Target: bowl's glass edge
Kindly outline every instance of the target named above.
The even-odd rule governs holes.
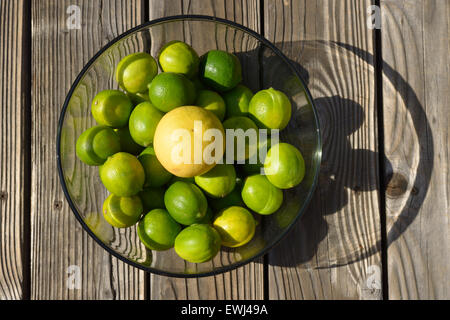
[[[285,237],[303,214],[309,204],[317,186],[321,160],[322,156],[322,144],[320,124],[312,96],[302,77],[293,65],[280,49],[279,49],[268,40],[257,32],[235,22],[216,17],[203,15],[175,15],[149,21],[130,29],[113,39],[99,50],[88,62],[79,73],[66,96],[58,122],[56,145],[56,153],[58,173],[63,192],[73,213],[86,232],[104,249],[115,257],[122,261],[142,270],[159,275],[182,278],[194,278],[212,276],[233,270],[259,258],[270,251],[274,247]],[[272,244],[251,258],[245,259],[233,264],[219,268],[213,271],[195,274],[185,273],[173,273],[164,271],[150,267],[146,267],[126,258],[113,250],[105,244],[91,231],[82,218],[71,199],[66,185],[63,173],[60,152],[61,133],[66,111],[72,95],[84,75],[99,56],[100,56],[109,48],[122,39],[141,29],[154,25],[174,20],[197,20],[212,21],[224,24],[241,30],[253,36],[276,53],[292,70],[302,83],[309,102],[313,111],[317,133],[317,151],[314,156],[319,169],[315,171],[313,182],[310,190],[303,204],[295,218],[286,229]]]

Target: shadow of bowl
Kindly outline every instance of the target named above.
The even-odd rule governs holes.
[[[335,42],[319,41],[298,41],[282,44],[283,49],[306,81],[313,94],[319,97],[314,100],[316,106],[322,131],[323,155],[318,187],[308,209],[289,235],[273,250],[269,254],[269,264],[274,266],[299,267],[306,263],[318,269],[346,265],[363,260],[379,252],[382,248],[381,225],[372,229],[370,234],[363,234],[365,239],[378,239],[368,247],[360,244],[361,234],[354,230],[359,230],[357,224],[364,223],[364,212],[349,204],[348,192],[353,192],[357,195],[376,190],[389,193],[399,191],[390,189],[402,184],[389,161],[384,155],[383,145],[377,150],[353,149],[348,137],[366,123],[363,109],[357,102],[337,96],[336,92],[346,92],[346,85],[338,76],[342,72],[351,71],[350,65],[357,63],[359,68],[370,74],[371,81],[375,81],[375,57],[370,53],[350,45]],[[387,231],[387,244],[385,249],[401,235],[415,219],[426,196],[431,177],[432,167],[426,159],[433,157],[434,153],[430,126],[425,112],[414,91],[404,78],[389,65],[383,61],[383,75],[390,83],[390,87],[401,97],[408,112],[413,115],[413,128],[418,140],[420,156],[416,169],[413,185],[420,184],[421,193],[411,192],[394,224]],[[354,231],[343,234],[335,232],[336,227],[328,225],[330,220],[326,215],[333,215],[333,221],[346,224],[345,228],[338,224],[339,229]],[[326,249],[318,253],[319,244],[326,238],[329,244]],[[389,190],[380,190],[380,176],[387,186]],[[410,210],[407,204],[414,200],[416,210]],[[380,159],[384,162],[381,166],[386,171],[379,173]],[[424,130],[430,134],[426,138],[420,135]],[[335,72],[336,68],[340,68],[340,73]],[[370,167],[375,162],[377,167]]]

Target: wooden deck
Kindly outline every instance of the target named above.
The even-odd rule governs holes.
[[[0,299],[450,299],[449,148],[450,133],[449,128],[450,2],[446,0],[141,0],[124,1],[120,0],[34,0],[30,1],[0,0],[0,100],[1,104],[0,225]],[[324,147],[319,186],[306,214],[283,242],[262,259],[230,272],[212,277],[185,280],[147,274],[112,257],[89,237],[76,220],[65,200],[58,178],[56,164],[56,140],[57,122],[66,93],[85,63],[104,45],[123,32],[148,20],[176,14],[204,14],[228,19],[244,25],[264,35],[296,63],[308,82],[319,113]],[[81,289],[72,289],[67,284],[68,266],[79,265],[81,273]],[[68,30],[69,5],[77,5],[81,10],[81,29]],[[381,9],[381,29],[368,28],[368,21],[373,13],[372,4]]]

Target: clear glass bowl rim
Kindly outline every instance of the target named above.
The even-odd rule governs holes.
[[[312,96],[307,86],[302,77],[294,66],[286,56],[273,44],[267,39],[258,33],[240,24],[229,20],[211,16],[203,15],[176,15],[152,20],[130,29],[121,34],[109,42],[98,51],[86,64],[80,72],[73,83],[65,99],[58,122],[56,148],[58,173],[64,194],[74,215],[85,231],[103,248],[109,253],[120,260],[141,270],[159,275],[180,278],[195,278],[212,276],[227,272],[247,264],[257,259],[267,253],[281,241],[289,232],[303,214],[309,204],[318,182],[322,152],[322,145],[320,125],[317,113]],[[91,230],[84,221],[77,209],[71,198],[65,182],[62,166],[60,152],[61,134],[65,116],[68,106],[74,91],[85,74],[98,58],[109,48],[122,39],[140,30],[153,25],[180,20],[192,20],[214,22],[226,25],[244,32],[252,36],[269,48],[291,68],[293,72],[300,80],[304,88],[313,110],[315,124],[317,129],[317,152],[316,159],[318,168],[315,172],[313,182],[306,199],[297,215],[283,233],[280,234],[272,243],[263,250],[251,258],[245,259],[233,264],[220,267],[211,271],[197,274],[181,273],[174,273],[150,267],[147,267],[128,259],[115,251],[100,240]]]

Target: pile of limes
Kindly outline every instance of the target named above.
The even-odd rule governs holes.
[[[206,153],[211,140],[205,137],[211,128],[225,137],[225,129],[257,130],[264,129],[284,129],[291,119],[291,102],[283,92],[271,88],[254,93],[242,83],[242,71],[239,59],[233,54],[219,50],[212,50],[200,57],[187,43],[172,40],[159,51],[158,62],[162,72],[158,74],[158,64],[150,54],[142,52],[125,56],[117,66],[115,76],[121,90],[105,90],[98,93],[92,101],[91,113],[98,124],[82,133],[76,142],[76,152],[79,159],[88,165],[99,166],[99,174],[102,182],[110,194],[103,204],[103,214],[106,221],[114,227],[125,228],[137,225],[137,232],[142,243],[150,250],[166,250],[174,247],[177,254],[189,262],[200,263],[212,259],[222,247],[238,247],[247,244],[255,234],[257,215],[271,215],[279,209],[283,201],[283,189],[292,188],[301,182],[305,173],[305,164],[300,150],[287,143],[274,143],[270,138],[256,143],[256,148],[269,147],[265,160],[259,158],[256,164],[249,163],[251,149],[247,143],[241,153],[234,145],[234,162],[230,164],[223,161],[207,161],[192,154],[183,155],[182,160],[175,158],[180,142],[172,137],[176,130],[183,129],[192,144],[186,148]],[[222,160],[227,153],[225,139],[220,147],[214,151],[216,159]],[[196,127],[200,121],[201,128]]]

